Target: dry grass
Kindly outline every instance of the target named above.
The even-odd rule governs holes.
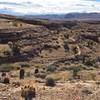
[[[9,91],[10,97],[9,96],[8,94],[8,98],[9,98],[11,99],[9,100],[14,100],[15,97],[15,100],[23,100],[20,95],[21,87],[23,87],[23,85],[26,86],[24,85],[29,86],[27,85],[32,86],[36,88],[36,98],[33,99],[36,100],[99,100],[99,98],[100,88],[93,83],[84,83],[80,82],[74,83],[67,83],[69,82],[63,83],[64,84],[58,83],[55,87],[51,88],[53,87],[47,87],[41,84],[36,83],[32,80],[28,79],[26,81],[25,79],[22,83],[22,86],[20,87],[16,87],[18,88],[11,87],[12,90],[10,90],[9,86],[7,90],[7,91],[2,92],[2,94],[4,93],[8,93]],[[88,94],[84,92],[81,92],[84,90],[86,90],[84,89],[91,91],[92,93],[93,94]],[[0,100],[4,100],[2,99],[0,99]],[[2,96],[1,98],[3,98]]]
[[[63,72],[58,72],[52,73],[46,77],[51,77],[55,80],[60,80],[64,81],[68,80],[71,76],[71,72],[69,71],[61,71]]]

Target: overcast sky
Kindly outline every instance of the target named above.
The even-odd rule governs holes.
[[[39,14],[44,13],[42,14],[51,13],[62,13],[77,12],[100,12],[100,0],[0,0],[0,9],[10,9],[14,11],[15,12],[23,13],[24,14],[31,13],[35,13]]]

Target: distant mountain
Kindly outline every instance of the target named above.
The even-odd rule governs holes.
[[[81,13],[75,12],[77,13],[73,12],[75,13],[60,14],[54,13],[48,14],[47,12],[46,14],[42,12],[41,11],[40,9],[39,12],[39,13],[35,11],[28,11],[27,13],[26,9],[23,8],[25,8],[30,9],[28,8],[33,8],[37,9],[40,8],[38,9],[42,8],[41,9],[43,8],[43,5],[37,3],[27,2],[15,3],[17,2],[10,2],[0,1],[0,12],[1,14],[5,14],[17,16],[24,16],[24,18],[28,18],[32,19],[37,18],[47,19],[54,20],[100,20],[100,13],[95,13],[97,12],[93,13]],[[58,12],[60,13],[60,11]],[[44,11],[45,13],[45,10]],[[32,13],[33,12],[35,13]]]
[[[70,13],[66,14],[53,14],[39,15],[27,15],[24,17],[29,18],[31,19],[36,17],[37,18],[49,19],[56,20],[54,19],[58,20],[56,19],[61,20],[100,20],[100,13]]]
[[[65,19],[65,14],[47,14],[43,15],[25,15],[25,17],[27,17],[31,19],[33,18],[37,18],[50,19]]]
[[[65,15],[65,19],[74,20],[100,20],[100,13],[70,13]]]
[[[74,13],[60,14],[43,14],[29,13],[25,15],[22,13],[16,12],[13,10],[9,8],[5,8],[7,7],[1,9],[0,7],[0,12],[1,14],[5,14],[17,16],[24,16],[26,18],[30,18],[31,19],[36,18],[49,19],[56,20],[54,19],[59,20],[100,20],[100,13],[95,13],[97,12],[93,13]],[[10,4],[14,5],[18,5],[19,4],[13,3]]]

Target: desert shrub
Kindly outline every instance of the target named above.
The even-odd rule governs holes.
[[[56,85],[54,79],[52,78],[47,78],[46,81],[46,86],[49,86],[54,87]]]
[[[29,77],[31,76],[30,72],[26,72],[26,76]]]
[[[35,77],[45,79],[46,75],[47,77],[46,73],[38,73],[34,75]]]
[[[29,68],[30,67],[29,63],[25,62],[27,63],[23,62],[25,63],[21,63],[20,66],[24,68]]]
[[[66,65],[70,65],[72,63],[70,61],[66,61],[65,64]]]
[[[77,54],[77,47],[74,47],[73,50],[74,53]]]
[[[46,73],[46,70],[44,68],[39,72],[43,73]]]
[[[52,46],[48,44],[44,44],[44,47],[42,47],[46,50],[50,49],[51,47],[52,49]]]
[[[96,76],[96,74],[94,73],[89,73],[83,76],[84,81],[85,80],[95,80]]]
[[[96,84],[99,85],[100,85],[100,81],[96,81]]]
[[[16,70],[20,70],[20,66],[16,66],[15,69]]]
[[[52,40],[57,40],[57,37],[52,37]]]
[[[9,56],[11,55],[11,51],[10,50],[6,50],[2,52],[4,53],[2,54]]]
[[[100,62],[100,56],[98,56],[97,59],[98,62]]]
[[[17,73],[12,73],[9,75],[13,78],[15,78],[19,76]]]
[[[66,67],[61,67],[57,70],[60,71],[65,71],[69,69]]]
[[[47,71],[52,72],[56,71],[57,67],[55,66],[51,66],[53,65],[47,67]]]
[[[83,91],[82,89],[82,93],[86,94],[87,95],[92,94],[92,91],[88,89],[84,89]]]
[[[12,84],[15,88],[16,86],[20,87],[21,83],[17,81],[16,82],[12,82]]]
[[[4,84],[9,84],[10,82],[9,78],[4,78]]]
[[[57,44],[59,44],[59,41],[56,41]]]
[[[71,69],[73,72],[73,78],[76,78],[77,77],[79,72],[81,69],[80,67],[72,67]]]
[[[14,43],[16,42],[12,43],[14,42],[8,42],[8,44],[10,48],[11,49],[14,56],[21,54],[20,53],[21,46],[19,42]]]
[[[64,34],[64,38],[67,39],[69,38],[69,34]]]
[[[34,72],[35,74],[39,73],[39,69],[37,67]]]
[[[60,45],[56,45],[52,47],[55,49],[58,50],[60,47]]]
[[[49,52],[50,53],[52,53],[52,49],[50,47]]]
[[[26,87],[22,88],[21,93],[21,97],[26,98],[26,97],[28,93],[30,97],[31,95],[32,99],[36,97],[36,89],[34,87],[28,86],[29,87],[25,86]]]
[[[99,68],[99,64],[97,63],[96,63],[92,66],[95,68]]]
[[[69,47],[67,42],[65,40],[64,42],[64,46],[65,52],[69,51]]]
[[[96,45],[96,42],[92,41],[93,40],[89,40],[88,43],[88,47],[92,48],[92,47]]]
[[[2,71],[9,71],[14,70],[14,66],[10,64],[2,64],[1,68],[0,69]]]
[[[85,65],[89,66],[93,66],[95,63],[95,61],[91,59],[87,59],[89,60],[86,60]]]
[[[64,23],[63,26],[70,29],[75,26],[77,26],[77,23],[75,22],[67,22],[69,23]],[[68,15],[68,17],[69,17],[69,16]]]
[[[90,75],[92,80],[95,80],[96,76],[96,74],[92,73]]]
[[[6,75],[6,73],[4,72],[0,75],[3,77],[7,76]]]
[[[60,48],[60,45],[54,45],[48,44],[44,44],[44,47],[42,47],[46,50],[50,50],[51,48],[56,49],[56,50]]]
[[[18,25],[16,21],[15,21],[11,24],[13,24],[13,26],[17,27]]]

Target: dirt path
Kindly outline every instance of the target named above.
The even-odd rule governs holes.
[[[81,55],[81,53],[82,53],[80,48],[78,44],[75,45],[77,49],[77,54],[74,54],[70,56],[59,58],[61,59],[56,59],[56,60],[49,63],[47,64],[49,65],[53,65],[55,63],[62,61],[62,60],[73,59],[77,56]],[[68,38],[74,42],[77,41],[73,38]]]

